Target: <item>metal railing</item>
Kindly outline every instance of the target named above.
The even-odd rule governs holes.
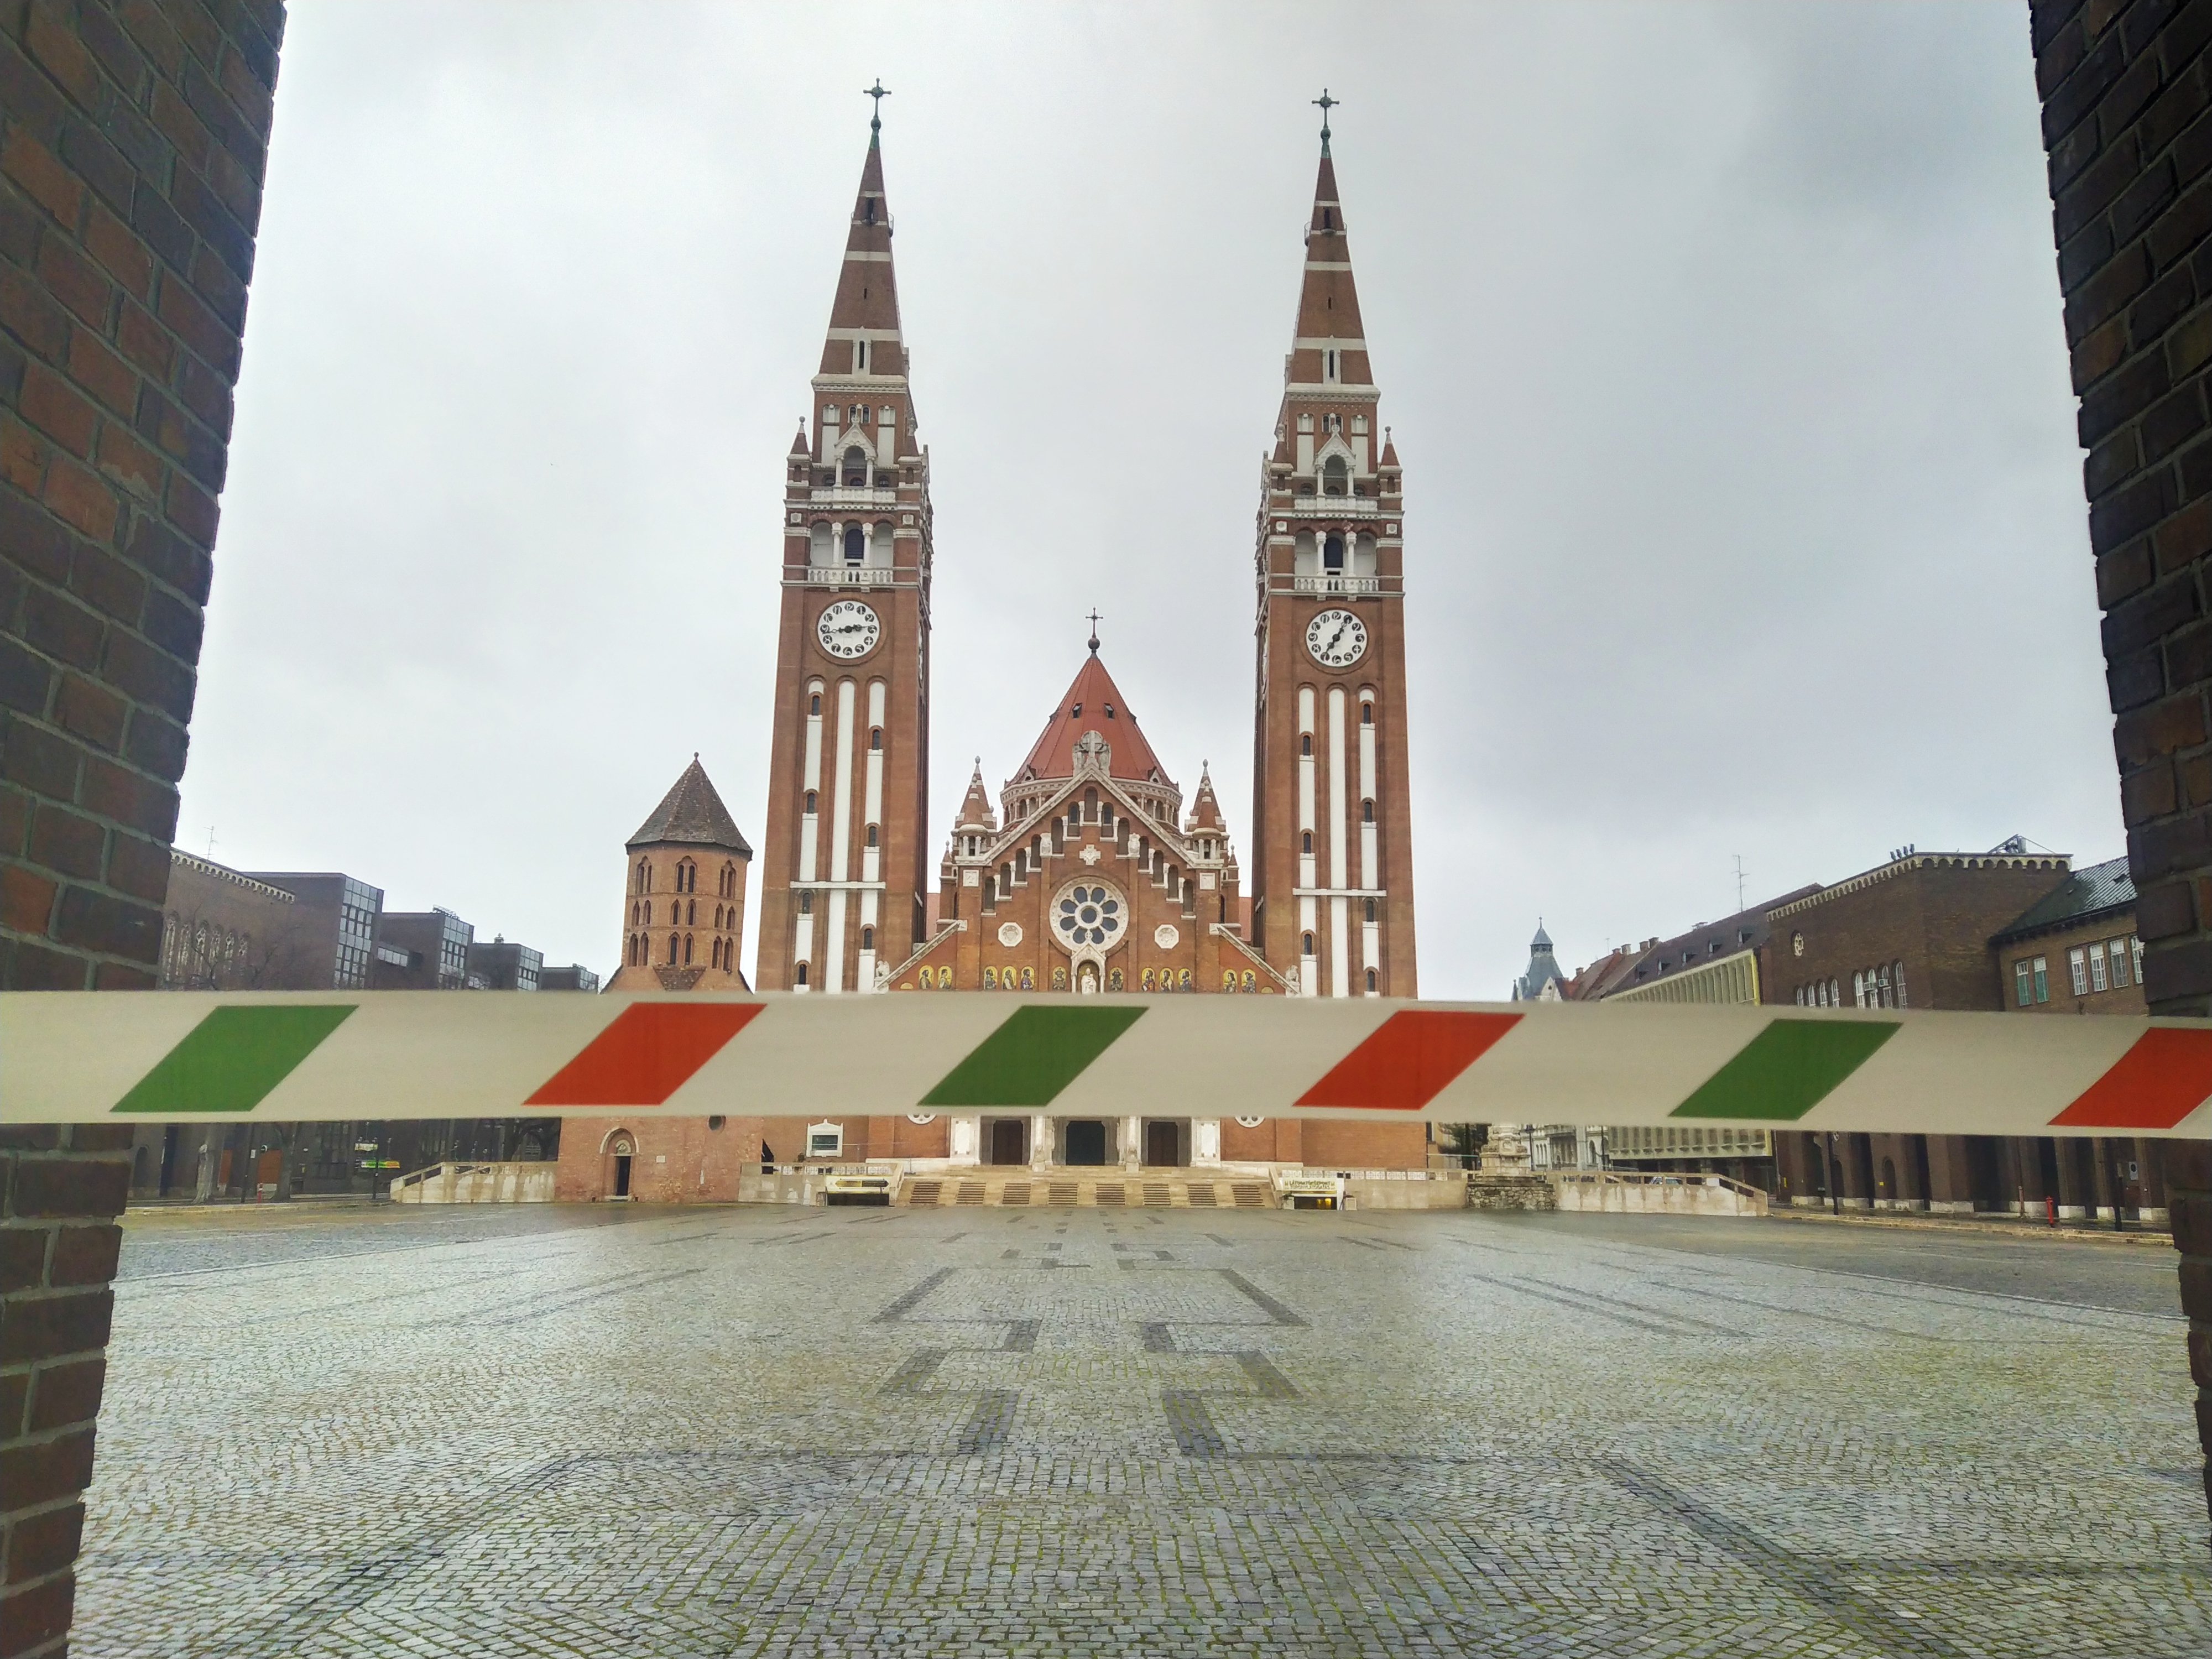
[[[1657,1171],[1649,1172],[1604,1170],[1563,1170],[1548,1172],[1553,1179],[1580,1184],[1655,1187],[1702,1187],[1724,1188],[1741,1196],[1756,1200],[1770,1200],[1771,1194],[1748,1184],[1719,1174]]]

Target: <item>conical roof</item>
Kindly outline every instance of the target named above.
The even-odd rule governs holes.
[[[626,842],[630,849],[653,844],[677,843],[708,846],[738,852],[750,858],[751,850],[704,771],[696,756],[653,813]]]
[[[1075,745],[1086,731],[1097,731],[1109,745],[1109,775],[1114,778],[1170,782],[1095,649],[1082,666],[1016,775],[1050,779],[1072,777],[1075,771]]]
[[[981,772],[979,758],[966,791],[956,823],[956,829],[994,830],[996,820]]]
[[[1210,768],[1202,763],[1201,776],[1188,818],[1190,830],[1224,830],[1226,826],[1210,776]]]

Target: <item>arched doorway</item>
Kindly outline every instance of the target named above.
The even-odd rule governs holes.
[[[604,1172],[604,1189],[610,1200],[629,1201],[632,1196],[633,1166],[636,1150],[634,1138],[626,1131],[617,1131],[610,1135],[605,1144],[605,1169]]]
[[[1100,1166],[1106,1163],[1106,1137],[1104,1122],[1099,1121],[1069,1121],[1064,1125],[1063,1138],[1065,1162],[1070,1165]]]

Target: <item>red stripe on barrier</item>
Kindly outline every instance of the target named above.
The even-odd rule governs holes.
[[[2110,1069],[2051,1121],[2052,1126],[2169,1130],[2212,1097],[2212,1030],[2156,1027],[2145,1031]]]
[[[1522,1018],[1521,1015],[1456,1012],[1401,1010],[1391,1016],[1295,1103],[1303,1107],[1419,1109],[1427,1103]]]
[[[646,1002],[631,1005],[530,1097],[525,1104],[560,1107],[660,1105],[763,1009],[763,1004]]]

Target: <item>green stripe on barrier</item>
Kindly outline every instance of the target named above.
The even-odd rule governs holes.
[[[1048,1104],[1146,1012],[1145,1009],[1122,1007],[1061,1008],[1020,1007],[918,1103],[929,1107],[996,1106],[1041,1107]]]
[[[229,1006],[215,1008],[112,1109],[118,1113],[249,1113],[355,1011],[352,1005],[282,1005],[260,1007]]]
[[[1833,1022],[1777,1018],[1670,1113],[1673,1117],[1796,1121],[1848,1078],[1897,1031],[1895,1022]]]

